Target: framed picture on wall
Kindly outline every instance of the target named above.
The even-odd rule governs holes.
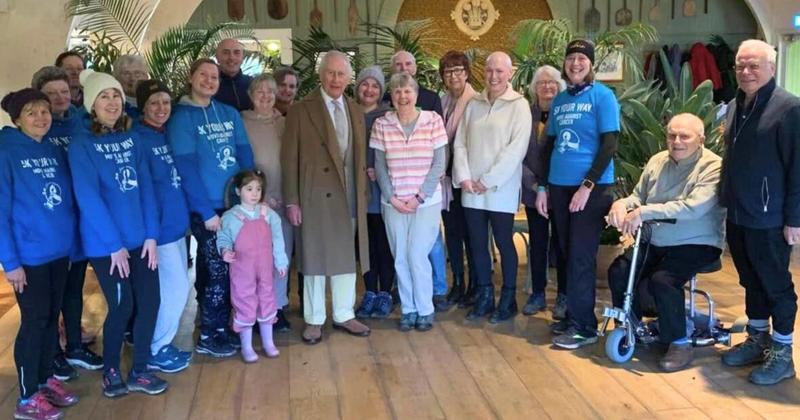
[[[623,55],[621,51],[621,45],[620,48],[606,55],[602,62],[597,67],[595,74],[596,79],[605,82],[620,82],[624,81],[624,66]]]

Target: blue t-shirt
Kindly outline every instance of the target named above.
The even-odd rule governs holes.
[[[554,98],[551,108],[547,135],[556,137],[550,163],[550,170],[548,180],[550,184],[564,186],[579,186],[590,169],[600,146],[601,133],[620,132],[620,107],[613,92],[607,86],[595,81],[591,86],[574,96],[564,90]],[[614,164],[612,160],[597,182],[599,184],[614,184]]]

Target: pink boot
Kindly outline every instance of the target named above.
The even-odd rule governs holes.
[[[267,357],[271,358],[275,358],[279,356],[280,352],[276,347],[273,341],[273,330],[271,322],[259,322],[260,333],[262,342],[263,349]]]
[[[255,363],[258,359],[258,355],[254,350],[252,344],[252,327],[244,327],[239,333],[241,345],[241,352],[242,358],[245,363]]]

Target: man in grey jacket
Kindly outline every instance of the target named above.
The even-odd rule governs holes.
[[[634,305],[637,316],[641,317],[644,307],[645,295],[652,295],[659,318],[659,340],[670,347],[658,366],[666,372],[678,371],[689,366],[693,357],[693,350],[687,334],[683,287],[700,269],[712,263],[720,257],[724,237],[723,223],[726,211],[718,204],[717,188],[720,177],[721,157],[702,147],[705,138],[703,121],[693,114],[679,114],[671,119],[667,127],[667,150],[655,154],[646,165],[639,181],[630,196],[617,200],[612,206],[608,216],[609,223],[625,233],[634,234],[645,220],[675,219],[675,224],[653,225],[647,252],[643,252],[643,260],[639,262],[641,283],[635,288]],[[608,270],[608,277],[614,306],[622,307],[630,265],[630,256],[624,255],[617,258]]]

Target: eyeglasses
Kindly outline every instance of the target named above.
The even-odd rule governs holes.
[[[759,71],[761,67],[759,64],[755,63],[750,63],[752,64],[738,64],[734,66],[734,69],[736,73],[742,73],[746,69],[751,73]]]
[[[457,77],[461,76],[465,74],[465,69],[466,68],[458,66],[460,67],[454,67],[446,69],[443,72],[444,77]]]
[[[558,81],[554,80],[541,80],[536,82],[536,86],[546,86],[548,85],[553,86],[558,85]]]

